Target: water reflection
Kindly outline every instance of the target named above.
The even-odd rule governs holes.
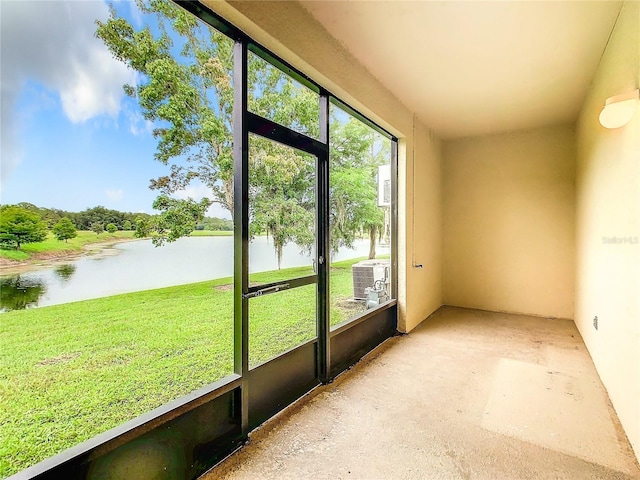
[[[2,288],[2,305],[1,312],[32,307],[41,307],[164,287],[192,283],[233,276],[234,267],[233,260],[233,237],[188,237],[156,249],[149,240],[129,242],[116,245],[113,250],[120,253],[90,257],[83,257],[61,266],[46,268],[18,276],[0,276]],[[277,260],[271,239],[266,237],[257,237],[251,242],[249,256],[251,272],[273,271],[277,269]],[[312,258],[305,254],[293,243],[283,248],[282,268],[312,265]],[[356,240],[354,249],[343,249],[331,258],[335,261],[367,256],[368,251],[368,240]]]
[[[62,283],[67,283],[72,277],[76,270],[76,266],[72,264],[67,264],[56,267],[54,270],[55,275],[59,278]]]
[[[18,275],[16,276],[8,277],[0,279],[0,311],[22,310],[37,305],[40,297],[46,293],[46,286],[44,282],[37,278]]]

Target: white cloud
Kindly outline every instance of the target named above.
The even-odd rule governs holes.
[[[218,203],[213,203],[207,211],[206,215],[210,217],[215,217],[227,219],[231,219],[231,215],[228,210]]]
[[[65,114],[72,122],[79,123],[101,114],[107,114],[111,116],[118,116],[123,95],[122,84],[135,82],[135,76],[128,70],[124,64],[114,61],[111,55],[106,49],[98,47],[92,49],[89,65],[79,58],[69,59],[70,76],[58,85],[58,89]]]
[[[1,95],[2,110],[1,125],[2,155],[2,179],[6,178],[20,161],[20,146],[17,140],[20,129],[20,118],[15,109],[17,99],[25,82],[29,80],[39,83],[58,94],[65,114],[71,122],[78,123],[103,114],[117,117],[124,94],[122,86],[126,83],[135,84],[136,75],[122,63],[114,59],[100,40],[94,36],[96,20],[105,21],[108,17],[108,9],[105,1],[70,1],[54,0],[50,1],[0,1]]]
[[[124,108],[124,113],[129,122],[129,130],[132,134],[136,136],[144,134],[148,134],[152,133],[153,129],[153,122],[147,120],[137,111],[130,108]]]
[[[123,189],[116,189],[118,190],[112,189],[107,189],[105,193],[108,198],[113,201],[118,201],[122,199],[124,195],[124,193]]]
[[[184,189],[176,192],[172,195],[176,198],[181,199],[191,198],[196,201],[198,201],[205,197],[213,200],[213,195],[209,188],[202,184],[197,184],[195,185],[191,185]],[[231,216],[228,210],[227,210],[218,203],[213,203],[206,212],[206,216],[231,219]]]
[[[176,198],[181,199],[185,199],[190,198],[196,201],[198,201],[205,197],[212,199],[212,195],[210,190],[206,186],[202,184],[196,185],[191,185],[186,188],[182,190],[177,191],[172,195]]]

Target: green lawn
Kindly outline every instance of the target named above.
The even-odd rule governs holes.
[[[0,249],[0,258],[4,258],[16,261],[27,261],[30,259],[36,259],[46,256],[61,256],[67,253],[75,253],[92,244],[114,242],[130,239],[134,239],[134,231],[118,231],[111,234],[105,231],[99,235],[91,231],[78,231],[77,237],[70,239],[66,242],[57,240],[53,234],[49,233],[45,241],[34,243],[28,243],[21,246],[21,250],[10,250]],[[191,232],[191,236],[233,236],[233,231],[222,231],[204,230]]]
[[[195,231],[191,232],[190,236],[194,237],[205,236],[233,236],[234,232],[232,231],[226,231],[206,230],[193,230]]]
[[[24,261],[39,255],[48,254],[52,256],[61,255],[77,252],[82,250],[84,246],[96,243],[105,243],[113,241],[120,241],[124,239],[134,239],[134,231],[118,231],[112,234],[105,232],[98,235],[94,232],[88,231],[78,231],[77,237],[70,239],[67,242],[58,240],[50,232],[44,242],[22,244],[20,251],[0,249],[0,257],[7,258],[13,260]]]
[[[228,278],[199,283],[120,295],[105,298],[6,313],[0,315],[0,476],[7,476],[233,372],[233,291]],[[256,365],[315,336],[315,284],[250,300],[250,362]],[[355,261],[334,263],[331,274],[331,321],[334,325],[352,316],[356,312],[337,305],[351,294],[351,266]],[[296,268],[252,275],[252,281],[268,283],[286,276],[290,278],[312,273],[309,268]]]

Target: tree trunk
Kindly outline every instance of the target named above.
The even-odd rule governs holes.
[[[371,226],[369,229],[369,237],[370,241],[369,254],[368,258],[370,259],[374,259],[376,255],[376,244],[377,230],[376,226]]]
[[[233,179],[229,179],[231,180],[224,181],[225,199],[225,206],[230,213],[233,221],[234,217],[234,196],[233,183]]]
[[[278,270],[282,269],[281,268],[281,263],[283,246],[282,245],[278,245],[276,246],[277,260]]]

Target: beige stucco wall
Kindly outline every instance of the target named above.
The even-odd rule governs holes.
[[[575,321],[637,456],[640,457],[640,112],[636,111],[633,121],[623,128],[607,130],[598,123],[598,116],[606,98],[639,88],[640,79],[640,2],[627,0],[623,7],[580,114],[577,130],[578,154],[577,158],[576,247],[577,259],[576,306]],[[618,237],[621,243],[607,243],[609,237]],[[593,319],[598,316],[598,331],[593,326]]]
[[[574,197],[575,139],[573,127],[567,125],[456,140],[444,144],[443,189],[443,277],[444,304],[450,305],[563,318],[573,318],[574,268]]]
[[[406,157],[406,179],[401,179],[406,185],[406,202],[403,225],[406,244],[404,249],[406,274],[404,282],[405,289],[402,307],[407,309],[407,315],[400,318],[400,331],[410,331],[442,304],[442,233],[441,229],[442,219],[442,206],[441,185],[442,179],[441,142],[426,129],[419,121],[415,122],[415,152],[409,148]]]
[[[399,327],[402,331],[411,330],[442,304],[441,288],[440,153],[439,141],[422,125],[414,120],[412,111],[401,103],[380,83],[297,2],[264,1],[205,1],[210,8],[228,20],[263,45],[315,80],[328,90],[390,131],[400,139],[399,152],[399,241],[398,264],[399,276],[398,295],[400,316]],[[415,166],[416,173],[421,176],[420,188],[413,189],[410,183]],[[411,268],[411,261],[415,251],[417,261],[426,265],[423,269]],[[416,205],[415,232],[409,221]],[[414,142],[416,146],[414,163]]]

